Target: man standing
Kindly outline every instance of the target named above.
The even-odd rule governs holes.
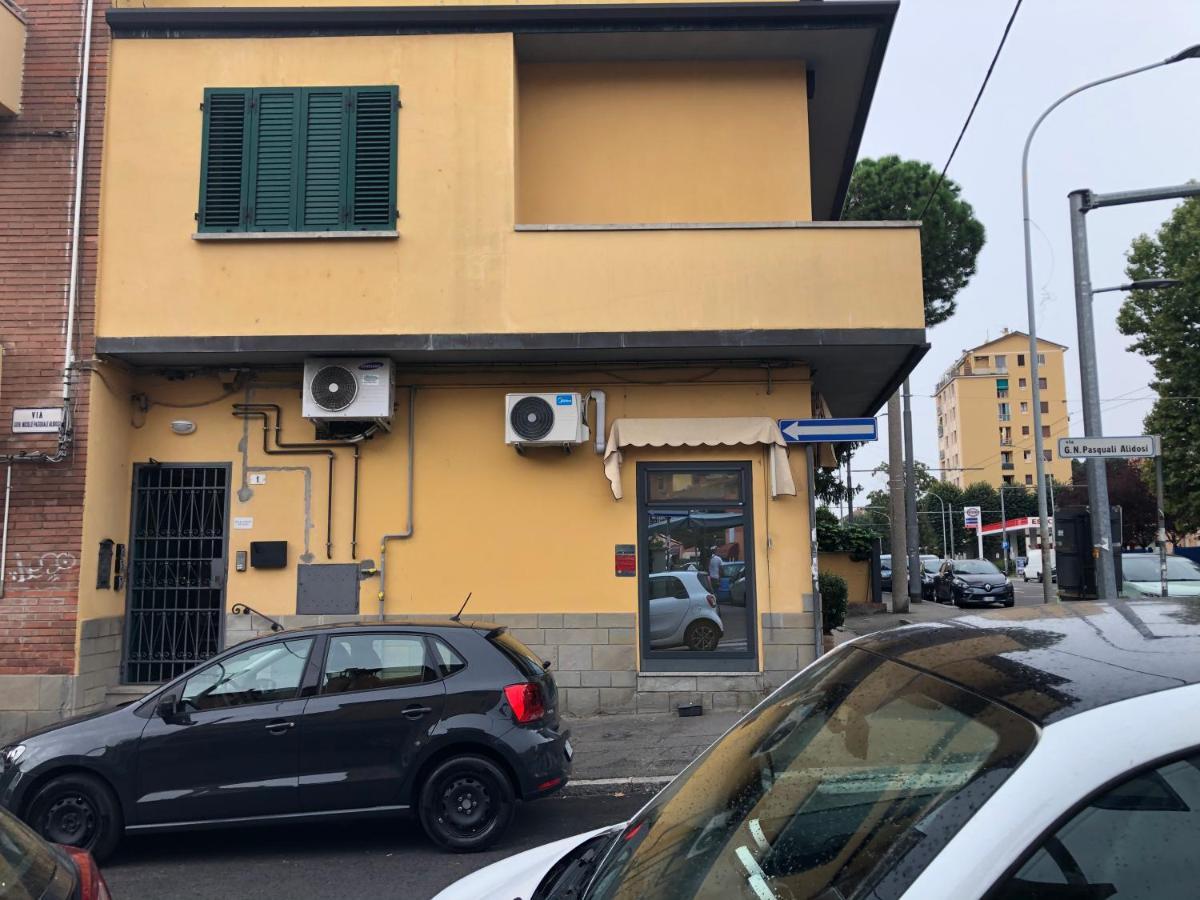
[[[719,583],[721,566],[723,565],[724,561],[714,548],[708,564],[708,573],[711,581],[714,587]]]

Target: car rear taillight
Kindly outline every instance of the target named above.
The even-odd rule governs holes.
[[[715,596],[711,594],[706,595],[706,601],[711,608],[716,609],[717,607],[717,600]]]
[[[517,684],[509,685],[504,688],[505,697],[518,724],[529,724],[540,720],[545,714],[544,700],[540,686],[533,682],[524,682]]]
[[[80,881],[80,900],[111,900],[111,895],[95,861],[89,852],[80,848],[68,846],[63,846],[63,850],[68,854],[78,870]]]

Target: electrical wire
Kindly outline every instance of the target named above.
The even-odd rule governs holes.
[[[941,186],[985,91],[1008,37],[1018,12],[1022,4],[1022,0],[1016,0],[1013,10],[1006,24],[998,45],[971,107],[939,177],[924,205],[917,219],[923,219],[929,207]]]

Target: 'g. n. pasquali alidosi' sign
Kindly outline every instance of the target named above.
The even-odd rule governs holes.
[[[1138,436],[1108,437],[1072,437],[1059,439],[1059,455],[1064,458],[1152,458],[1158,456],[1160,452],[1158,436]]]

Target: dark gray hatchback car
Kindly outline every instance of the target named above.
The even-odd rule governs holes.
[[[238,645],[131,704],[59,723],[0,750],[0,802],[52,842],[87,848],[100,858],[112,852],[124,832],[384,815],[415,809],[426,832],[440,846],[459,851],[479,850],[497,841],[513,816],[515,801],[541,797],[562,788],[569,776],[572,751],[568,733],[559,728],[556,687],[547,665],[503,628],[489,623],[430,623],[413,621],[319,627],[279,633]]]

